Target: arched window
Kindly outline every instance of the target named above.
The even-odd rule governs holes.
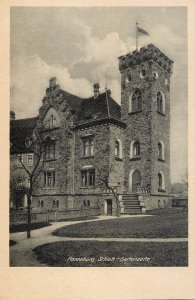
[[[161,160],[165,160],[165,147],[163,141],[159,141],[158,144],[158,159]]]
[[[132,95],[130,101],[130,112],[133,112],[138,111],[142,109],[142,94],[140,90],[135,90]]]
[[[130,145],[130,159],[131,159],[135,158],[140,157],[141,151],[140,142],[138,141],[132,141]]]
[[[158,173],[158,191],[161,191],[159,192],[165,191],[165,178],[163,172],[162,171]]]
[[[158,91],[157,94],[157,112],[162,113],[164,114],[165,112],[165,98],[164,94],[160,91]]]
[[[119,139],[115,141],[115,158],[119,158],[122,159],[122,144],[121,139],[120,141]]]
[[[47,112],[44,118],[44,124],[46,128],[53,128],[58,127],[60,126],[60,122],[58,114],[54,108],[52,106]]]

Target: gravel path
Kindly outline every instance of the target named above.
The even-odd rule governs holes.
[[[10,240],[13,240],[17,242],[17,244],[10,247],[10,266],[18,266],[22,267],[29,266],[43,267],[48,265],[41,264],[37,261],[33,249],[38,246],[49,243],[61,241],[76,241],[74,240],[83,241],[106,241],[129,242],[162,242],[160,243],[167,242],[186,242],[188,238],[81,238],[61,237],[52,235],[52,232],[58,228],[75,224],[86,222],[96,222],[102,220],[113,219],[117,217],[100,216],[98,219],[82,221],[73,221],[59,222],[53,223],[49,226],[31,231],[31,238],[29,239],[26,238],[26,232],[14,233],[10,233]],[[127,217],[145,217],[149,215],[145,215],[135,216],[131,215]]]

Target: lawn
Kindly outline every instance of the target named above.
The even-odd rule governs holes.
[[[17,224],[19,225],[14,225],[10,226],[10,233],[20,232],[24,232],[27,231],[27,226],[29,225],[25,224]],[[31,228],[29,229],[33,230],[42,228],[48,226],[52,225],[51,224],[43,222],[39,223],[33,223],[31,224]]]
[[[77,237],[86,237],[84,238],[93,237],[119,237],[150,238],[162,237],[166,238],[179,237],[188,237],[188,215],[187,211],[179,209],[173,208],[172,209],[158,210],[147,212],[147,214],[152,214],[152,216],[144,217],[120,218],[108,220],[103,220],[95,222],[88,222],[79,224],[71,225],[67,227],[62,227],[53,232],[53,234],[58,236]]]
[[[132,267],[142,267],[163,266],[167,267],[176,266],[188,266],[188,247],[186,242],[172,243],[158,243],[154,242],[150,243],[124,242],[107,242],[85,241],[69,241],[65,242],[61,242],[49,243],[35,248],[34,251],[39,262],[46,264],[53,267]]]

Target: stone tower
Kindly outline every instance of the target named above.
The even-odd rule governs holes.
[[[172,72],[173,61],[171,60],[152,44],[124,56],[119,57],[119,67],[121,74],[121,120],[127,124],[124,134],[125,168],[125,182],[124,192],[129,193],[134,193],[136,192],[156,196],[156,200],[161,196],[166,197],[169,195],[170,187],[170,79]]]

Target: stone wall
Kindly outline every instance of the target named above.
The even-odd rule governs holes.
[[[172,207],[172,197],[169,195],[151,195],[145,196],[147,195],[143,196],[142,197],[143,201],[145,206],[146,206],[146,211],[154,209],[159,209],[159,208],[163,209],[164,208],[168,208]]]

